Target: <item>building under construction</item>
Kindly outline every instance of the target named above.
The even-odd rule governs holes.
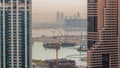
[[[58,59],[58,68],[77,68],[75,65],[75,61],[74,60],[62,59]],[[46,60],[45,63],[47,63],[49,66],[49,68],[56,68],[56,60],[54,59],[52,60]]]

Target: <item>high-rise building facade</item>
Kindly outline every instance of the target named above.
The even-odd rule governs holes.
[[[120,0],[88,0],[88,68],[120,68]]]
[[[30,31],[31,27],[31,0],[0,0],[0,68],[31,68],[31,40],[30,42],[31,38],[31,29]]]

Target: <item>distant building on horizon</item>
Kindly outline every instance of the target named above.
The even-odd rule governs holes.
[[[56,23],[63,24],[64,20],[64,13],[57,12],[56,15]]]
[[[77,13],[77,17],[79,20],[80,16],[80,13],[78,11]]]
[[[31,0],[1,0],[0,3],[1,4],[0,7],[0,68],[31,68],[32,66],[31,62],[32,62],[31,45]]]
[[[60,19],[60,12],[57,12],[56,15],[56,21],[59,21]]]
[[[82,28],[86,28],[87,24],[87,20],[85,19],[80,18],[80,13],[76,13],[78,14],[74,14],[73,16],[65,17],[64,22],[64,24],[63,24],[66,29],[80,30]]]
[[[78,12],[72,16],[65,16],[64,13],[58,12],[56,14],[56,21],[55,22],[62,25],[66,31],[66,28],[68,30],[72,30],[70,29],[75,30],[81,30],[81,28],[82,28],[86,29],[87,25],[87,19],[84,19],[80,18],[80,13]]]
[[[120,68],[120,0],[88,0],[88,68]]]

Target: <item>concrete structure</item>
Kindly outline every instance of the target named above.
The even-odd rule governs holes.
[[[30,31],[31,27],[31,0],[0,0],[0,68],[31,68],[31,41],[30,43],[31,35],[31,29]]]
[[[88,68],[120,68],[120,0],[88,0]]]

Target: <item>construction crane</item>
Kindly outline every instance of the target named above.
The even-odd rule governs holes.
[[[58,48],[60,44],[60,37],[58,35],[58,39],[56,45],[56,68],[58,68]],[[60,30],[58,29],[57,29],[59,32],[62,37],[62,34]],[[55,29],[56,29],[56,28],[55,27]]]

